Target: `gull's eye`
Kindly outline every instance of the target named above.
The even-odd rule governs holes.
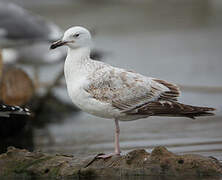
[[[80,34],[78,33],[77,33],[72,36],[76,38],[79,37]]]

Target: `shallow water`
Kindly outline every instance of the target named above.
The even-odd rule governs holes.
[[[86,3],[78,1],[69,1],[63,4],[57,2],[42,6],[41,4],[29,5],[27,7],[35,12],[47,17],[65,29],[73,25],[83,25],[95,31],[95,45],[97,49],[103,50],[108,54],[103,60],[113,65],[135,70],[145,75],[161,78],[181,85],[204,86],[222,86],[222,26],[221,22],[222,14],[222,6],[219,0],[209,1],[204,1],[200,0],[192,1],[181,0],[179,1],[153,1],[136,3],[132,1],[132,3]],[[121,130],[120,140],[123,153],[138,148],[144,148],[150,151],[154,146],[164,145],[170,150],[177,153],[196,153],[208,156],[213,156],[222,161],[222,92],[205,92],[204,88],[199,92],[182,90],[182,94],[181,101],[189,104],[211,106],[217,108],[216,116],[212,117],[200,118],[194,120],[182,118],[165,118],[153,117],[137,121],[129,122],[123,122],[120,124]],[[103,152],[107,153],[113,150],[113,139],[114,125],[113,121],[99,118],[83,113],[77,114],[73,113],[62,122],[48,124],[44,129],[36,129],[34,132],[34,147],[43,151],[54,153],[59,152],[84,155],[85,154],[96,154],[99,152]],[[66,99],[70,102],[65,89],[56,92]],[[51,78],[47,70],[43,70],[41,75],[44,79]]]

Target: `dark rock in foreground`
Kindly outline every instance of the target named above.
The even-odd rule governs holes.
[[[216,158],[210,158],[192,154],[180,155],[176,155],[170,152],[164,147],[158,147],[153,150],[151,154],[142,149],[132,151],[123,156],[115,156],[105,160],[92,157],[81,158],[72,156],[56,154],[58,155],[52,155],[39,152],[30,152],[26,150],[17,149],[11,146],[6,153],[0,155],[0,176],[13,177],[52,177],[56,178],[65,177],[78,177],[101,176],[105,176],[109,177],[114,176],[159,176],[186,177],[184,176],[203,177],[219,177],[222,173],[222,165]]]

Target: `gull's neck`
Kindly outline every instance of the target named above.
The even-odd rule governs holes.
[[[70,59],[74,62],[72,63],[83,63],[85,61],[91,59],[89,58],[90,56],[90,48],[88,47],[83,47],[75,49],[72,49],[68,47],[68,51],[67,58],[72,58]]]
[[[79,76],[80,76],[87,73],[88,67],[91,62],[90,57],[90,48],[88,47],[82,47],[80,48],[74,49],[68,48],[68,50],[67,57],[65,62],[64,69],[66,79],[73,78]]]

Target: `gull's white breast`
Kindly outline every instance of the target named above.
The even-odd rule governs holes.
[[[99,101],[92,97],[90,95],[87,91],[85,91],[84,87],[87,87],[90,82],[87,78],[88,77],[90,72],[89,69],[85,69],[80,65],[72,63],[73,59],[69,59],[69,57],[67,57],[64,68],[65,77],[67,86],[68,93],[73,103],[82,110],[96,116],[107,118],[113,118],[121,116],[121,114],[119,110],[113,108],[111,104]]]
[[[89,93],[87,93],[84,89],[84,87],[87,82],[87,81],[84,77],[76,81],[71,82],[67,82],[67,85],[68,93],[73,103],[82,110],[96,116],[107,118],[114,118],[119,116],[120,114],[120,112],[112,107],[109,103],[105,103],[97,100],[91,97]]]

